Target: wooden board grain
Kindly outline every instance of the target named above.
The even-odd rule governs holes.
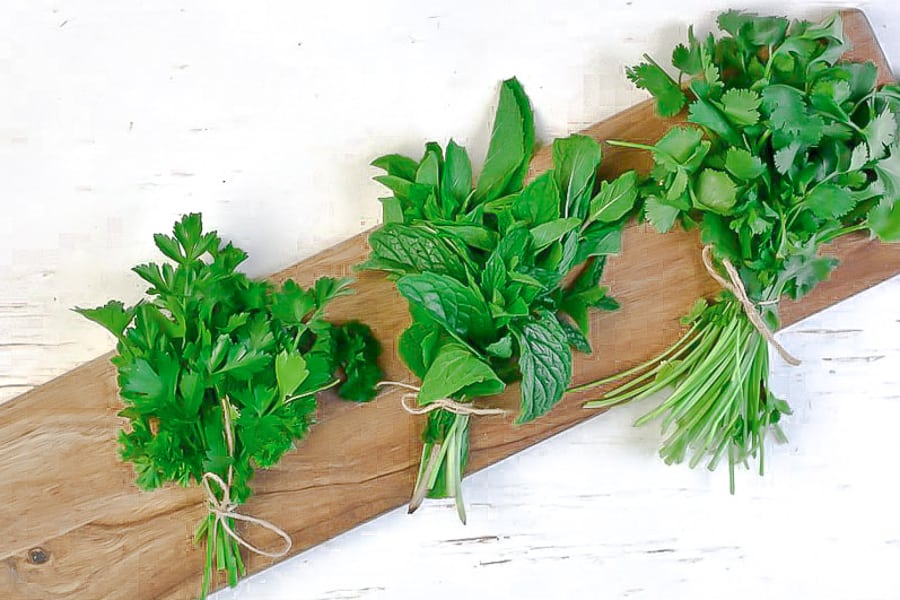
[[[193,527],[205,513],[199,489],[168,489],[143,494],[134,487],[132,469],[117,459],[115,437],[120,424],[114,374],[107,354],[3,406],[0,415],[0,555],[4,568],[0,578],[0,597],[20,599],[77,598],[191,598],[198,590],[203,557],[190,543]],[[361,407],[324,398],[314,433],[273,470],[257,475],[254,496],[244,508],[251,514],[274,521],[293,535],[294,554],[404,503],[410,493],[419,456],[420,419],[405,414],[392,396]],[[698,239],[686,233],[657,235],[638,225],[626,231],[623,256],[609,262],[607,282],[624,307],[615,314],[595,314],[593,320],[595,354],[577,358],[574,380],[580,382],[602,376],[642,360],[668,345],[678,334],[677,320],[699,296],[716,291],[700,264]],[[844,263],[827,283],[799,303],[785,303],[782,314],[786,325],[900,272],[900,246],[885,246],[858,237],[844,240],[828,249]],[[579,408],[586,396],[570,396],[540,422],[513,428],[512,417],[478,419],[473,423],[471,470],[480,469],[596,414]],[[337,319],[362,316],[371,323],[385,347],[385,366],[391,379],[408,379],[409,375],[395,357],[396,336],[408,321],[406,304],[378,273],[360,274],[357,295],[336,302],[330,315]],[[306,285],[322,274],[344,275],[367,254],[365,235],[358,236],[273,276],[276,281],[291,277]],[[611,138],[654,141],[670,123],[654,116],[652,104],[643,103],[585,131],[600,140]],[[855,43],[853,57],[876,60],[884,82],[891,76],[864,15],[855,11],[845,13],[845,27]],[[605,147],[604,175],[648,165],[646,154]],[[258,571],[272,562],[253,555],[248,560],[250,571]],[[537,155],[532,170],[539,171],[549,166],[547,150]],[[517,388],[499,398],[497,403],[514,409]],[[33,561],[33,549],[41,549],[50,560]],[[262,536],[252,538],[262,544],[276,541]]]

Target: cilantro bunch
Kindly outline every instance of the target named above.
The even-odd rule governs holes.
[[[421,382],[417,403],[422,407],[446,397],[463,403],[502,392],[510,382],[521,380],[521,401],[517,423],[526,423],[546,413],[562,398],[571,377],[573,348],[590,353],[588,308],[616,309],[617,304],[599,284],[606,256],[619,252],[622,226],[637,200],[636,174],[632,171],[611,182],[603,182],[595,194],[595,176],[601,157],[599,145],[590,138],[574,135],[553,144],[553,169],[526,185],[524,181],[534,144],[533,115],[520,83],[513,79],[503,82],[485,164],[475,186],[467,151],[451,140],[444,151],[435,143],[428,143],[420,161],[392,154],[373,162],[387,174],[375,178],[394,193],[383,200],[384,226],[370,234],[371,255],[361,268],[386,271],[409,304],[412,322],[399,339],[399,355]],[[467,461],[469,416],[441,408],[428,413],[421,464],[409,511],[414,511],[425,497],[454,497],[460,519],[466,521],[460,481]]]
[[[157,247],[172,263],[139,265],[132,270],[149,283],[148,298],[129,308],[115,300],[95,309],[76,309],[80,314],[110,330],[118,339],[117,353],[111,360],[117,368],[119,389],[125,408],[118,414],[129,421],[119,435],[120,457],[134,464],[138,487],[150,491],[170,481],[186,486],[212,473],[230,489],[213,488],[219,501],[226,496],[235,504],[244,503],[251,494],[250,481],[256,468],[270,468],[306,434],[315,417],[316,393],[340,383],[337,373],[343,370],[347,378],[338,390],[343,397],[360,401],[370,400],[381,374],[376,362],[380,347],[367,327],[356,322],[337,327],[326,320],[323,313],[328,302],[349,292],[347,279],[320,278],[311,289],[303,289],[290,279],[279,289],[269,282],[252,280],[236,269],[248,256],[230,243],[223,245],[216,232],[203,232],[200,214],[188,214],[174,225],[173,236],[154,235]],[[230,586],[245,572],[237,541],[217,526],[212,511],[198,529],[197,538],[208,537],[202,596],[208,592],[214,558],[217,570],[226,570]],[[233,530],[234,518],[225,522]]]
[[[748,296],[771,329],[778,327],[777,303],[784,295],[798,300],[833,271],[838,260],[818,254],[822,245],[851,232],[866,231],[886,241],[900,240],[900,137],[898,133],[899,88],[893,85],[876,89],[876,67],[870,63],[839,62],[847,47],[839,14],[815,23],[729,11],[719,16],[718,25],[725,35],[697,39],[690,30],[687,45],[677,46],[671,60],[679,75],[676,81],[651,59],[627,71],[630,78],[655,96],[660,115],[673,117],[688,105],[687,126],[673,126],[654,146],[625,142],[609,143],[652,151],[655,167],[641,186],[644,218],[663,233],[679,222],[686,228],[699,227],[703,244],[709,245],[719,266],[733,265]],[[705,460],[710,468],[727,456],[734,491],[734,466],[758,455],[760,474],[764,467],[764,437],[770,429],[780,440],[779,419],[790,412],[788,404],[773,395],[768,384],[768,346],[733,293],[724,291],[711,304],[701,300],[685,321],[690,327],[686,335],[664,354],[626,373],[639,376],[589,407],[609,406],[675,386],[673,395],[637,423],[664,416],[663,428],[672,432],[660,451],[667,463],[680,462],[691,454],[691,467]]]

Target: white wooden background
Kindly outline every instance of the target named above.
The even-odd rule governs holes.
[[[0,401],[7,400],[113,347],[110,337],[68,310],[116,297],[133,303],[143,291],[130,266],[156,257],[150,234],[167,230],[184,211],[203,211],[207,224],[251,253],[248,269],[254,277],[268,274],[377,223],[379,186],[371,182],[370,159],[385,152],[419,153],[424,141],[454,139],[468,146],[477,164],[484,154],[498,81],[515,74],[524,84],[536,111],[539,138],[546,141],[602,119],[644,98],[624,77],[623,68],[647,52],[663,59],[692,22],[704,32],[727,3],[713,0],[548,1],[322,2],[3,0],[0,9],[0,235]],[[895,460],[900,409],[900,279],[894,279],[786,330],[780,338],[804,363],[799,369],[775,365],[774,383],[796,409],[785,425],[791,444],[770,448],[766,478],[743,472],[735,498],[727,494],[727,474],[664,466],[655,458],[658,431],[628,427],[647,403],[614,410],[465,480],[470,525],[461,527],[447,502],[431,502],[411,518],[397,510],[219,594],[219,600],[302,598],[670,598],[900,599],[900,487]],[[866,10],[893,65],[900,65],[900,5],[886,0],[858,4]],[[845,3],[790,4],[790,16],[818,17]],[[787,3],[750,3],[744,6],[766,12],[787,10]]]

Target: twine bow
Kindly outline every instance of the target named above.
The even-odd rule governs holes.
[[[462,403],[449,398],[440,398],[421,407],[412,406],[409,402],[416,399],[422,388],[408,383],[391,381],[382,381],[377,383],[375,387],[398,387],[411,391],[401,396],[401,405],[406,412],[413,415],[422,415],[440,409],[459,415],[484,416],[505,415],[507,411],[500,408],[481,408],[475,407],[470,403]]]
[[[719,283],[722,287],[730,292],[738,299],[745,313],[753,325],[764,338],[778,353],[784,361],[793,366],[801,365],[801,361],[789,353],[775,338],[773,333],[765,323],[756,306],[749,298],[739,274],[733,264],[726,258],[721,261],[729,277],[730,281],[721,276],[712,264],[711,245],[705,245],[702,251],[702,260],[710,276]]]
[[[292,547],[292,541],[290,537],[285,531],[268,521],[248,515],[236,512],[238,505],[232,501],[230,494],[233,478],[233,467],[229,465],[226,483],[218,474],[211,472],[206,472],[202,475],[201,482],[207,496],[207,507],[209,512],[215,516],[211,538],[215,541],[217,527],[221,526],[228,536],[253,553],[270,558],[278,558],[286,555]],[[275,552],[270,552],[253,545],[241,537],[228,523],[228,519],[254,524],[275,533],[284,540],[285,544],[282,550]],[[230,406],[226,399],[222,398],[222,405],[226,440],[229,457],[233,457],[234,451],[234,440],[230,414]],[[221,493],[221,498],[212,490],[211,481],[217,485]]]

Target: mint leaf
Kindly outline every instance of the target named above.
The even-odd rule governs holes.
[[[538,225],[560,218],[560,205],[559,200],[560,192],[555,179],[553,171],[547,171],[536,178],[514,197],[511,209],[514,217],[530,225]]]
[[[628,171],[611,182],[602,181],[598,194],[591,200],[589,221],[612,222],[619,220],[632,209],[637,199],[637,175],[635,171]]]
[[[404,276],[397,281],[397,289],[405,299],[428,312],[432,319],[444,326],[450,332],[464,338],[470,336],[483,339],[492,333],[493,327],[488,308],[483,298],[473,289],[448,276],[431,273],[424,273]]]
[[[410,182],[415,181],[416,174],[418,167],[418,163],[412,159],[398,154],[389,154],[380,157],[372,161],[371,165],[386,171],[388,175],[400,179]]]
[[[529,136],[527,122],[520,108],[514,88],[518,83],[511,80],[503,83],[500,92],[500,98],[485,163],[475,189],[475,197],[479,203],[487,202],[500,196],[519,171],[522,164],[527,163],[530,158],[531,148],[525,146]]]
[[[538,320],[527,323],[520,329],[512,329],[520,348],[520,367],[522,374],[521,390],[522,394],[520,410],[516,422],[521,424],[531,421],[545,414],[561,400],[571,377],[572,359],[566,334],[554,315],[545,310],[538,314]]]
[[[443,204],[443,213],[446,218],[453,218],[458,208],[462,206],[472,190],[472,170],[468,155],[464,147],[457,145],[451,138],[446,151],[446,158],[441,176],[441,197]]]
[[[386,225],[370,234],[368,240],[372,250],[369,260],[359,266],[363,269],[381,269],[401,274],[409,272],[430,272],[449,275],[456,278],[466,278],[466,269],[462,259],[443,241],[423,229],[403,224],[386,224]]]
[[[486,363],[472,355],[468,349],[458,343],[450,343],[441,347],[423,379],[418,395],[419,405],[425,405],[438,399],[465,396],[481,396],[501,393],[506,386]]]
[[[601,150],[599,144],[591,138],[583,135],[572,135],[566,138],[554,140],[552,150],[555,179],[562,198],[562,217],[572,217],[583,218],[588,209],[597,169],[601,160]]]
[[[582,220],[573,216],[572,218],[560,219],[538,225],[531,229],[535,249],[540,250],[552,243],[559,240],[562,236],[578,227],[582,224]]]

